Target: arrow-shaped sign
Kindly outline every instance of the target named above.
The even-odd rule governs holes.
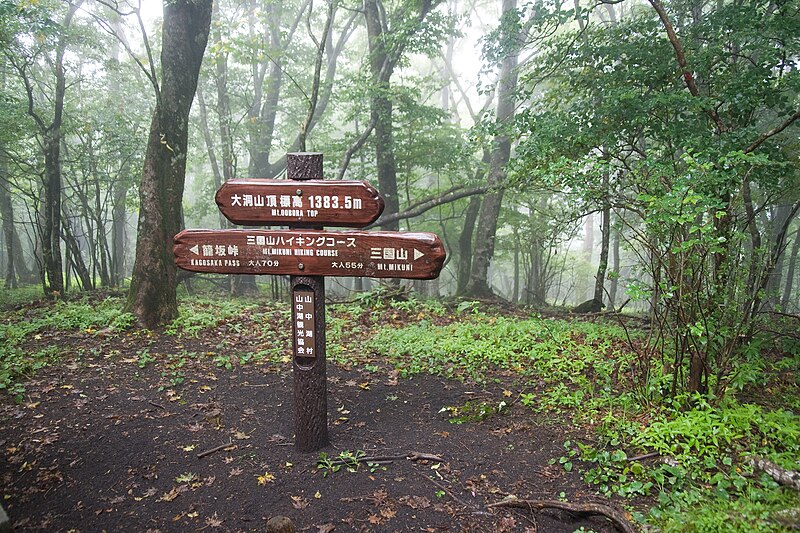
[[[233,223],[245,225],[290,225],[294,227],[319,227],[323,226],[364,227],[378,219],[384,208],[384,202],[378,192],[367,182],[350,180],[332,181],[315,180],[295,181],[264,179],[236,179],[227,181],[217,192],[215,199],[222,213]]]
[[[276,274],[291,275],[429,279],[437,277],[443,265],[446,254],[440,238],[433,233],[291,230],[184,230],[175,236],[174,252],[177,265],[184,269],[199,272],[250,274]]]

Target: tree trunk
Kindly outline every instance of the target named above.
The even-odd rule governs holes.
[[[32,283],[35,279],[35,274],[27,265],[24,260],[22,244],[14,223],[14,213],[12,195],[8,181],[7,162],[4,155],[5,151],[0,145],[0,217],[2,217],[2,229],[6,254],[5,277],[4,288],[16,288],[21,283]]]
[[[800,233],[795,231],[793,244],[791,249],[782,298],[781,299],[781,306],[783,310],[787,310],[789,305],[794,282],[797,259],[800,252]]]
[[[599,302],[603,302],[604,290],[604,284],[608,267],[608,261],[610,241],[610,233],[611,211],[610,204],[608,200],[608,173],[606,172],[603,179],[603,185],[604,197],[602,201],[601,222],[601,245],[599,263],[596,275],[594,294],[593,299]]]
[[[43,140],[44,145],[45,173],[44,202],[44,217],[42,241],[42,252],[47,282],[44,288],[45,295],[52,298],[64,297],[64,288],[63,269],[60,244],[61,238],[61,199],[60,120],[59,124],[46,133]]]
[[[122,164],[116,179],[112,182],[111,187],[112,206],[111,211],[111,245],[109,266],[110,276],[110,287],[120,287],[126,275],[125,251],[126,247],[126,227],[127,219],[126,202],[131,180],[129,180],[130,164],[128,158],[123,156],[121,152],[119,154]],[[109,58],[115,65],[120,65],[120,42],[115,38],[112,42]],[[114,18],[111,22],[117,35],[122,35],[122,26],[120,18]],[[110,81],[110,90],[114,93],[120,88],[120,80],[116,77],[112,77]]]
[[[611,256],[613,276],[610,283],[609,292],[609,309],[615,309],[616,303],[616,298],[619,284],[620,270],[620,235],[618,230],[613,232],[613,240],[611,248]]]
[[[157,103],[152,120],[140,187],[140,212],[137,236],[136,254],[127,305],[127,309],[136,315],[145,327],[153,328],[171,321],[177,316],[176,271],[172,250],[174,235],[181,229],[181,205],[184,187],[188,137],[188,117],[197,86],[199,71],[209,34],[212,0],[176,0],[164,4],[163,40],[161,60],[163,82],[157,93]]]
[[[475,248],[469,282],[465,290],[466,294],[477,297],[495,297],[488,281],[489,266],[494,254],[496,233],[503,194],[502,184],[506,175],[505,167],[510,159],[511,145],[510,137],[503,131],[508,128],[513,120],[515,103],[514,94],[517,84],[517,73],[518,51],[514,46],[501,61],[496,118],[501,132],[494,140],[494,145],[490,158],[490,169],[487,183],[492,189],[485,196],[481,207],[475,242]],[[516,0],[502,0],[502,10],[504,15],[516,10]],[[519,41],[520,35],[509,36],[513,41]]]
[[[384,216],[399,213],[399,201],[394,153],[393,127],[392,122],[393,109],[389,94],[390,85],[389,81],[394,67],[387,54],[384,39],[384,29],[380,17],[378,0],[365,0],[364,9],[370,52],[370,67],[374,85],[370,103],[371,119],[374,123],[375,147],[378,186],[385,203]],[[399,230],[399,221],[393,221],[380,227],[385,230]]]
[[[64,216],[63,238],[68,248],[69,254],[69,263],[79,279],[82,290],[89,290],[94,288],[93,278],[89,272],[84,261],[79,244],[70,227],[70,222],[68,217]]]
[[[457,273],[457,288],[456,295],[463,295],[469,282],[472,263],[472,239],[474,232],[482,201],[482,196],[475,195],[471,197],[464,216],[464,222],[462,231],[459,237],[459,259]]]
[[[2,229],[6,254],[6,258],[4,288],[9,289],[18,287],[18,281],[15,266],[14,234],[15,230],[14,226],[13,207],[10,195],[4,183],[0,187],[0,215],[2,218],[3,225]],[[5,166],[4,159],[2,165]]]
[[[127,220],[126,203],[128,188],[127,180],[123,179],[119,179],[114,182],[112,194],[113,201],[112,210],[111,277],[111,286],[116,287],[120,287],[126,275],[125,251],[126,245],[126,224]]]
[[[515,227],[514,233],[513,268],[514,266],[513,277],[513,286],[511,299],[512,303],[517,303],[519,299],[520,273],[520,242],[519,233]]]
[[[766,299],[765,303],[773,310],[779,307],[781,300],[782,276],[784,268],[784,263],[785,253],[780,253],[777,257],[776,262],[768,278],[766,292]],[[769,242],[773,242],[779,229],[786,223],[786,219],[790,214],[791,205],[787,204],[781,204],[776,207],[773,212],[773,216],[769,223],[768,232],[768,236]]]

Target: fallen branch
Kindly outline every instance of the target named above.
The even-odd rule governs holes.
[[[621,531],[625,533],[637,533],[636,529],[623,513],[609,506],[595,503],[575,503],[552,500],[533,500],[507,499],[502,501],[487,505],[487,508],[518,508],[532,510],[539,510],[551,508],[563,510],[574,514],[595,515],[600,515],[609,519]]]
[[[406,454],[386,456],[373,456],[353,457],[345,459],[338,459],[330,463],[333,465],[346,465],[356,463],[387,463],[396,460],[407,459],[405,460],[414,461],[427,460],[435,462],[444,463],[445,461],[440,457],[435,455],[417,452],[411,452]]]
[[[771,477],[779,484],[783,486],[790,487],[796,490],[800,490],[800,472],[786,469],[767,459],[758,457],[752,457],[747,460],[755,470],[761,471],[767,474]]]
[[[223,444],[197,454],[197,458],[200,459],[204,457],[219,451],[227,449],[236,446],[234,443],[230,442],[229,443]]]

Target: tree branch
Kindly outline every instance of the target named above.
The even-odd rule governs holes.
[[[419,202],[413,206],[401,212],[382,217],[377,221],[366,227],[380,226],[388,223],[411,218],[418,216],[435,207],[477,194],[484,194],[491,188],[488,186],[480,186],[468,189],[464,189],[461,187],[456,187],[438,196],[426,199]]]
[[[744,150],[744,153],[750,153],[757,149],[760,145],[771,137],[781,132],[790,126],[800,118],[800,110],[798,110],[785,121],[771,130],[761,134],[753,143]]]
[[[676,58],[681,69],[685,83],[692,96],[696,97],[700,97],[700,92],[694,79],[693,73],[689,69],[684,50],[664,7],[660,0],[648,0],[657,13],[667,34],[670,43],[674,50]],[[725,125],[716,110],[707,108],[706,112],[714,123],[719,134],[728,130]]]

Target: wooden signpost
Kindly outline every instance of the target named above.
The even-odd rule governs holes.
[[[384,202],[376,190],[365,181],[322,181],[322,154],[314,153],[287,154],[287,180],[230,180],[219,189],[215,199],[223,214],[234,223],[245,225],[287,225],[289,230],[184,230],[175,236],[173,248],[177,266],[186,270],[212,273],[290,275],[292,311],[295,447],[304,452],[315,451],[328,444],[324,276],[348,276],[386,278],[433,279],[440,274],[446,255],[441,240],[433,233],[346,231],[323,231],[322,226],[363,227],[377,220],[384,208]]]
[[[327,225],[341,227],[364,227],[377,220],[384,208],[384,202],[377,191],[365,181],[344,181],[328,182],[316,180],[305,181],[301,184],[285,180],[238,179],[225,182],[216,194],[215,200],[224,216],[235,224],[248,225],[291,225],[295,227],[318,227]]]
[[[438,275],[445,257],[443,245],[436,235],[429,233],[412,233],[353,231],[285,230],[185,230],[174,236],[176,263],[182,269],[198,272],[253,274],[335,276],[386,278],[432,279]]]

